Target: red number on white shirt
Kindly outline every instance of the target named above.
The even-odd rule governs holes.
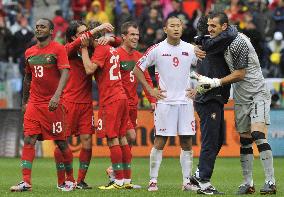
[[[173,64],[176,68],[179,64],[179,59],[176,57],[174,57],[173,60]]]

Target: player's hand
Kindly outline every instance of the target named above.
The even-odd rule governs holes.
[[[48,106],[49,110],[49,111],[53,111],[57,109],[60,97],[61,96],[54,95],[51,99]]]
[[[217,78],[209,78],[201,75],[198,81],[198,85],[207,86],[209,85],[211,89],[212,88],[213,88],[221,86],[221,80]]]
[[[153,89],[152,88],[150,92],[149,90],[149,92],[151,96],[157,98],[155,99],[160,100],[166,98],[165,94],[163,94],[167,91],[165,90]]]
[[[194,48],[194,52],[196,56],[200,59],[201,59],[205,58],[206,54],[206,52],[200,49],[199,46],[195,46]]]
[[[95,30],[99,32],[104,31],[104,30],[108,32],[112,32],[114,29],[114,27],[109,23],[103,23],[103,24],[95,28]]]
[[[156,103],[151,103],[151,112],[153,113],[154,112],[156,107]]]
[[[27,106],[27,104],[23,104],[22,107],[22,113],[25,114]]]
[[[194,99],[197,92],[197,90],[195,89],[189,88],[187,89],[186,90],[186,97],[191,98],[189,99]]]
[[[106,45],[112,41],[113,41],[113,37],[104,36],[97,39],[98,44],[102,45]]]
[[[90,42],[89,43],[89,39],[88,35],[84,34],[80,36],[81,42],[81,47],[84,48],[88,47]]]

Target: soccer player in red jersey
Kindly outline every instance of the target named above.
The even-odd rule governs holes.
[[[23,101],[22,101],[24,116],[24,144],[22,152],[21,163],[22,169],[23,181],[9,189],[12,191],[31,191],[31,175],[32,165],[35,155],[35,144],[37,140],[54,140],[62,154],[67,164],[72,163],[72,153],[67,144],[66,138],[64,118],[65,110],[60,100],[62,93],[67,81],[69,69],[70,68],[65,48],[61,45],[51,40],[51,38],[54,27],[53,23],[48,19],[43,18],[36,21],[35,32],[37,40],[37,44],[27,49],[25,53],[26,63],[23,93]]]
[[[123,42],[121,46],[117,50],[120,60],[120,69],[123,86],[126,93],[128,99],[129,115],[130,121],[128,125],[127,132],[127,139],[130,146],[135,143],[136,138],[136,134],[135,130],[137,123],[137,111],[138,99],[137,90],[138,82],[132,71],[134,67],[137,62],[142,56],[142,54],[136,50],[138,44],[139,38],[139,29],[138,25],[134,22],[129,21],[122,24],[121,29],[121,35]],[[146,89],[144,87],[144,91],[148,99],[151,104],[153,110],[155,105],[156,99],[150,96]],[[110,185],[114,180],[114,176],[113,171],[111,166],[106,170],[110,180]],[[146,79],[149,84],[153,87],[152,81],[147,69],[144,73]],[[131,185],[135,188],[140,188],[135,185]]]
[[[76,189],[91,189],[91,187],[84,181],[90,162],[92,155],[92,136],[94,129],[94,121],[92,101],[92,75],[87,75],[82,61],[80,48],[88,46],[89,37],[102,30],[112,31],[113,27],[111,24],[107,23],[101,25],[87,32],[87,27],[82,21],[71,21],[67,30],[66,33],[67,44],[65,46],[70,64],[69,80],[64,91],[63,101],[68,110],[67,119],[67,126],[68,136],[73,135],[80,136],[82,146],[79,157],[79,168]],[[57,164],[58,182],[58,186],[61,187],[70,182],[75,182],[73,175],[73,169],[72,165],[65,165],[61,152],[56,148],[54,154]],[[65,180],[65,172],[67,176]]]
[[[82,55],[83,61],[87,74],[92,74],[94,73],[96,81],[98,85],[99,97],[99,109],[98,118],[97,135],[100,139],[106,137],[110,152],[110,156],[115,176],[115,180],[112,185],[98,187],[101,189],[119,189],[123,188],[123,184],[127,189],[127,185],[131,183],[131,161],[132,155],[126,137],[127,124],[129,120],[128,111],[128,101],[121,80],[119,56],[116,50],[109,45],[98,45],[96,39],[93,41],[94,51],[92,58],[90,59],[87,48],[82,48]]]

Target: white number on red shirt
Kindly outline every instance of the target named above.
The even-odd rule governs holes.
[[[43,77],[43,66],[39,65],[38,66],[34,66],[35,72],[35,77]]]
[[[121,78],[121,75],[119,70],[117,74],[115,72],[114,74],[114,69],[115,69],[119,66],[118,61],[119,57],[118,55],[114,56],[116,55],[112,55],[111,59],[110,57],[110,62],[112,65],[109,71],[110,76],[110,80],[117,80]]]
[[[62,128],[62,123],[60,122],[55,122],[57,123],[53,123],[52,127],[53,125],[53,131],[54,135],[56,133],[61,133],[63,129]]]

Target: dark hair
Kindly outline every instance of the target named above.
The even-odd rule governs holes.
[[[98,21],[90,21],[88,24],[88,29],[93,29],[101,25],[102,23]],[[95,39],[103,36],[104,35],[100,32],[101,33],[96,33],[93,37],[94,39],[95,37]]]
[[[137,23],[133,21],[128,21],[124,23],[123,23],[121,27],[121,34],[125,35],[128,33],[128,29],[131,27],[140,29],[139,28],[139,27]]]
[[[56,10],[55,13],[56,16],[63,16],[62,10],[58,9],[60,10]]]
[[[72,42],[72,40],[73,42],[72,37],[76,35],[77,31],[77,30],[80,26],[85,25],[85,26],[87,25],[83,22],[78,20],[74,20],[70,22],[68,27],[66,31],[66,38],[67,42]]]
[[[219,22],[222,26],[224,23],[227,23],[228,25],[229,21],[227,15],[223,12],[210,12],[208,15],[208,19],[212,19],[217,17],[218,19],[219,17]]]
[[[164,22],[163,26],[166,27],[168,23],[169,18],[170,19],[174,19],[175,18],[179,20],[180,20],[181,23],[183,23],[181,19],[176,16],[169,16]]]
[[[207,21],[208,23],[208,16],[206,15],[202,15],[204,16],[201,16],[197,23],[197,28],[198,34],[203,35],[207,35],[208,33],[208,26]]]
[[[48,21],[49,25],[49,29],[54,30],[54,24],[50,19],[46,18],[41,18],[38,20],[44,20]]]

